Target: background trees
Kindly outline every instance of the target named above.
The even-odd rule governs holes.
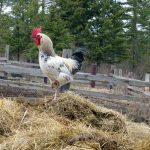
[[[142,65],[146,65],[148,62],[149,58],[150,40],[149,41],[150,35],[150,25],[149,27],[150,21],[150,1],[148,0],[141,0],[143,1],[135,0],[128,0],[127,2],[128,6],[126,8],[126,13],[128,16],[125,21],[126,21],[126,35],[128,46],[128,48],[130,52],[130,61],[132,65],[132,70],[136,69],[137,66],[142,63]]]
[[[143,66],[148,66],[149,62],[150,52],[150,4],[149,0],[127,0],[126,2],[115,0],[108,0],[104,1],[100,0],[61,0],[29,0],[25,1],[21,0],[2,0],[0,3],[0,23],[1,27],[0,32],[1,35],[0,40],[0,46],[7,44],[11,45],[11,50],[12,56],[16,56],[19,61],[20,55],[25,55],[27,60],[33,61],[37,60],[37,50],[31,38],[31,32],[33,27],[40,26],[43,28],[43,32],[49,35],[52,39],[54,43],[54,48],[60,54],[63,48],[68,48],[85,47],[88,49],[87,60],[92,62],[103,63],[101,62],[110,63],[119,63],[128,60],[132,65],[131,70],[136,69],[138,65],[144,62]],[[6,6],[11,8],[11,13],[3,9],[7,7]]]
[[[23,53],[28,56],[30,57],[30,56],[34,59],[35,56],[34,55],[32,51],[34,51],[33,48],[34,46],[30,43],[32,43],[31,38],[31,32],[33,27],[39,24],[36,23],[39,22],[40,18],[38,12],[40,6],[36,0],[32,0],[23,1],[25,0],[21,0],[19,1],[14,1],[11,8],[12,8],[12,13],[11,11],[13,25],[11,26],[12,30],[12,35],[10,41],[9,39],[9,44],[10,44],[12,48],[11,51],[13,54],[17,53],[17,60],[21,59],[20,58],[20,54]]]
[[[128,53],[126,47],[126,41],[124,31],[123,17],[125,13],[125,11],[123,7],[118,3],[114,1],[110,0],[102,1],[97,0],[96,3],[91,4],[92,11],[92,15],[89,21],[88,20],[87,35],[88,38],[86,39],[89,49],[89,53],[88,57],[92,60],[96,60],[97,62],[116,63],[120,62],[124,60],[128,57]]]
[[[12,25],[11,20],[11,16],[9,16],[9,14],[4,13],[4,10],[7,8],[5,7],[10,5],[9,4],[7,0],[1,0],[0,3],[0,52],[2,52],[4,48],[5,44],[6,45],[11,34],[11,31],[9,29],[11,26]]]

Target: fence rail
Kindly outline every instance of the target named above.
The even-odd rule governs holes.
[[[106,75],[108,74],[98,74],[92,75],[94,74],[88,73],[79,72],[74,76],[75,80],[71,83],[77,83],[86,84],[86,85],[91,83],[91,81],[93,81],[97,83],[96,85],[100,86],[102,84],[100,83],[106,84],[110,84],[114,86],[121,85],[126,86],[127,91],[128,89],[128,93],[129,95],[139,98],[137,97],[148,98],[150,97],[150,93],[144,91],[144,87],[150,87],[150,83],[148,79],[149,76],[147,74],[146,79],[146,81],[138,80],[120,76],[118,76],[114,74]],[[19,87],[18,88],[28,87],[30,89],[31,84],[27,83],[22,83],[18,84],[16,80],[16,83],[13,83],[15,81],[9,81],[11,75],[12,77],[19,75],[20,77],[24,77],[28,76],[32,78],[35,77],[42,78],[44,82],[45,80],[45,76],[40,69],[39,64],[23,62],[13,61],[11,61],[7,58],[9,58],[9,54],[7,51],[6,55],[7,53],[6,57],[0,57],[0,75],[2,79],[7,79],[9,80],[1,81],[0,82],[1,86],[5,86],[8,84],[13,87],[14,85],[15,84]],[[37,83],[36,87],[38,87],[42,90],[43,89]],[[122,71],[123,70],[120,69],[119,68],[119,73],[120,71],[122,76]],[[115,68],[113,73],[118,72]],[[42,87],[43,87],[44,84],[42,83],[39,84],[43,84]],[[33,85],[32,85],[33,88],[35,86]],[[7,46],[7,50],[8,52],[8,48]],[[94,94],[91,94],[91,95],[95,95]],[[28,84],[30,85],[28,86],[27,86]],[[98,95],[99,94],[95,94],[96,95]],[[5,81],[5,85],[4,83]]]
[[[118,76],[114,75],[109,75],[111,76],[104,74],[100,74],[92,75],[89,73],[77,73],[75,76],[75,78],[80,79],[92,81],[104,82],[108,82],[116,84],[120,84],[125,83],[129,85],[134,86],[143,87],[150,86],[150,82],[143,81],[141,80],[132,79]]]
[[[94,81],[99,82],[105,82],[109,83],[120,84],[125,83],[131,86],[143,87],[150,86],[150,82],[139,80],[127,78],[114,75],[110,75],[102,74],[91,75],[90,73],[84,73],[80,72],[75,75],[75,79],[82,80]],[[12,64],[16,64],[16,62],[13,63],[13,61],[8,61],[8,63],[0,64],[0,72],[4,72],[10,74],[15,74],[26,75],[38,77],[44,77],[44,76],[40,69],[36,68],[33,67],[37,66],[36,67],[40,66],[37,64],[29,63],[17,62],[20,66],[12,65]]]

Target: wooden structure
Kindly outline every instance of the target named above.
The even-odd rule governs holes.
[[[140,116],[146,113],[147,114],[145,118],[150,122],[150,109],[149,111],[150,103],[150,91],[145,91],[145,87],[150,87],[149,76],[150,75],[146,75],[146,79],[145,81],[133,79],[134,78],[123,77],[121,69],[117,70],[115,67],[111,74],[100,74],[92,73],[94,74],[88,73],[79,72],[74,76],[75,80],[71,84],[79,84],[79,87],[72,86],[71,89],[79,94],[83,95],[90,98],[93,97],[92,100],[97,99],[96,103],[106,106],[110,105],[110,108],[117,108],[121,109],[121,111],[130,106],[133,108],[137,108],[133,105],[138,104],[143,112],[138,116]],[[48,95],[53,92],[49,84],[44,84],[47,83],[46,78],[42,73],[38,64],[24,62],[12,61],[9,60],[9,57],[6,52],[5,58],[3,57],[0,58],[0,90],[1,96],[19,96],[36,97]],[[94,81],[96,87],[100,87],[106,85],[105,88],[107,88],[107,85],[111,83],[114,91],[118,91],[122,89],[126,91],[121,93],[112,92],[106,93],[98,91],[82,89],[81,88],[80,84],[87,86],[90,86],[91,81]]]
[[[70,49],[63,49],[62,57],[66,58],[70,58],[72,54],[72,50]]]
[[[5,84],[1,84],[4,82],[2,79],[6,79],[5,80],[6,85],[12,86],[13,88],[14,82],[14,80],[16,85],[18,81],[21,89],[24,86],[21,86],[21,81],[28,82],[26,81],[31,82],[29,85],[29,89],[30,87],[32,82],[34,83],[36,82],[40,82],[41,85],[42,83],[44,88],[44,84],[45,76],[44,76],[39,68],[38,64],[34,64],[32,67],[32,64],[28,63],[22,63],[24,62],[17,63],[12,61],[8,61],[0,64],[0,78],[1,78],[0,82],[1,86]],[[144,89],[145,87],[149,87],[150,86],[150,82],[139,80],[122,77],[114,75],[110,75],[102,74],[91,75],[91,73],[85,73],[79,72],[75,75],[75,79],[73,83],[79,83],[86,84],[86,85],[92,81],[95,81],[99,86],[102,83],[107,85],[109,83],[113,83],[114,86],[119,85],[127,85],[127,88],[130,96],[131,95],[141,97],[149,97],[149,96],[148,92],[145,92]],[[36,86],[38,90],[38,85],[36,85]],[[9,83],[13,82],[12,83],[12,84]],[[33,85],[32,85],[33,87],[35,86]],[[36,65],[36,69],[35,67]]]

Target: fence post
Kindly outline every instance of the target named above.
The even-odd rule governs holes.
[[[47,84],[48,80],[48,78],[46,77],[44,77],[44,83]]]
[[[122,77],[122,69],[119,69],[119,76]]]
[[[110,71],[110,75],[114,75],[114,71],[116,68],[116,66],[115,65],[111,65]]]
[[[95,63],[94,62],[91,66],[91,75],[96,75],[97,71],[97,64]],[[95,81],[91,81],[90,84],[93,89],[95,86]]]
[[[63,49],[62,57],[66,58],[70,58],[72,54],[72,50],[70,49]]]
[[[6,79],[7,81],[8,77],[8,73],[6,72],[4,72],[4,79]]]
[[[146,82],[150,82],[150,74],[146,73],[145,76],[145,80]],[[150,87],[145,87],[145,91],[150,91]]]
[[[114,75],[117,76],[119,75],[119,70],[116,68],[114,68]]]
[[[128,78],[133,78],[133,72],[129,72],[128,74]]]
[[[7,60],[8,62],[9,58],[9,45],[6,45],[5,50],[5,57]]]

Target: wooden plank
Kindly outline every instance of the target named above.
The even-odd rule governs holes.
[[[146,82],[150,82],[150,74],[146,73],[145,76],[145,80]]]
[[[38,83],[26,82],[17,81],[7,80],[0,79],[0,87],[4,86],[5,87],[9,87],[18,88],[31,90],[44,91],[52,91],[52,88],[51,90],[50,85]]]
[[[113,78],[114,78],[121,81],[122,82],[124,82],[128,84],[129,85],[133,86],[137,86],[141,87],[150,86],[150,82],[148,82],[140,80],[133,79],[122,77],[117,76],[113,76]]]
[[[2,71],[10,74],[14,73],[15,74],[26,75],[38,77],[45,77],[45,76],[40,69],[23,67],[11,65],[3,64],[5,65],[0,65],[0,69],[1,73]]]
[[[115,75],[109,76],[105,74],[100,74],[92,75],[89,73],[82,73],[80,72],[75,75],[75,79],[79,79],[91,81],[105,82],[108,83],[120,84],[125,83],[132,86],[137,86],[141,87],[150,86],[150,82],[149,82],[138,80],[122,77],[116,76]],[[44,77],[44,76],[41,71],[40,69],[34,68],[24,67],[18,66],[7,64],[0,64],[0,71],[2,72],[13,73],[20,74],[24,74],[32,76],[35,76]],[[32,65],[34,64],[27,63],[22,63],[25,65]],[[34,63],[35,67],[39,66],[36,64],[35,64]],[[8,62],[11,63],[11,61]],[[19,63],[18,61],[17,63]]]
[[[128,78],[133,78],[133,72],[128,72],[128,76],[127,74]]]
[[[62,57],[67,58],[71,58],[72,54],[72,49],[63,49]]]
[[[145,76],[145,80],[146,82],[150,82],[150,74],[146,73]],[[145,91],[150,91],[150,87],[145,87]]]
[[[122,77],[117,76],[113,75],[114,76],[109,76],[105,74],[99,74],[95,75],[85,74],[80,72],[75,75],[75,79],[77,79],[90,80],[88,81],[94,80],[96,81],[109,83],[120,84],[125,83],[132,86],[137,86],[141,87],[150,86],[150,82],[147,82],[139,80],[133,79]]]
[[[7,58],[3,57],[0,57],[0,61],[7,61]]]
[[[19,89],[32,91],[33,90],[40,92],[41,91],[45,92],[49,94],[53,91],[50,86],[50,85],[38,83],[27,82],[29,83],[17,81],[5,80],[0,79],[0,86],[1,84],[0,88],[6,87],[6,89],[11,87],[12,88],[17,88]],[[119,95],[104,93],[90,91],[75,89],[77,88],[72,88],[72,90],[82,95],[84,95],[97,98],[101,98],[122,100],[132,101],[139,102],[149,102],[150,100],[150,98],[142,98],[131,96],[126,95],[122,96],[124,95]]]
[[[9,59],[9,45],[6,45],[5,50],[5,57],[8,61]]]
[[[114,68],[114,75],[119,75],[119,70],[116,68]]]
[[[11,65],[12,64],[7,62],[9,61],[5,62],[4,60],[4,62],[0,62],[0,65],[4,65],[5,64],[6,65],[7,64]]]
[[[97,64],[95,63],[94,62],[91,66],[91,75],[96,75],[97,71]],[[97,82],[93,80],[91,82],[90,80],[90,85],[93,89],[95,87],[96,83]]]
[[[75,84],[74,83],[82,84],[86,84],[87,85],[88,83],[88,86],[90,82],[87,80],[73,80],[71,83]],[[98,81],[98,83],[99,83],[99,82]]]
[[[40,67],[39,64],[35,63],[31,63],[18,61],[8,61],[9,64],[22,66],[35,67],[39,68]]]
[[[122,71],[122,69],[119,69],[119,76],[123,77],[121,76],[123,76]]]
[[[139,97],[141,98],[132,96],[124,95],[117,95],[113,94],[103,93],[98,92],[88,91],[76,89],[71,89],[74,91],[82,95],[91,96],[89,97],[101,98],[112,99],[116,100],[114,99],[121,100],[133,101],[138,102],[149,102],[150,100],[150,98],[143,98]]]
[[[128,86],[127,88],[130,90],[141,93],[141,94],[145,92],[140,88],[138,87]]]

